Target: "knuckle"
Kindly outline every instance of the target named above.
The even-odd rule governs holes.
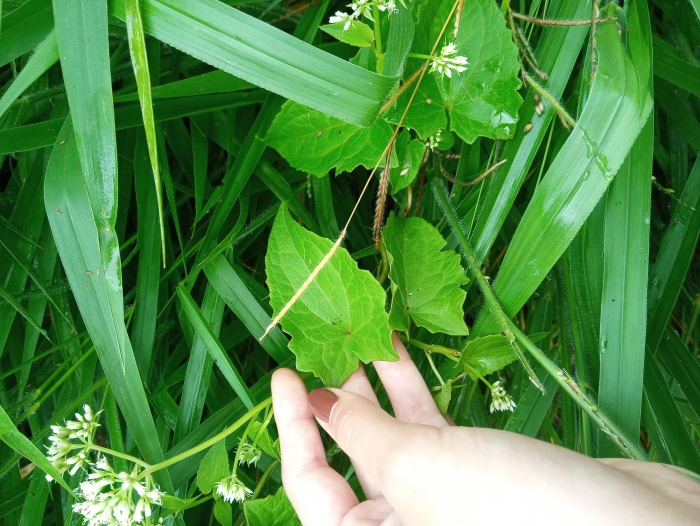
[[[332,427],[336,435],[336,441],[343,447],[353,443],[353,438],[356,434],[359,426],[362,420],[362,416],[360,411],[353,404],[348,407],[338,407],[335,409],[342,409],[334,414],[332,420]]]

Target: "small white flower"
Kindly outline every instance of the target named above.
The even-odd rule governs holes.
[[[258,448],[247,442],[245,442],[240,445],[240,460],[248,465],[255,465],[262,455],[262,451]]]
[[[80,483],[80,493],[85,500],[92,502],[96,500],[97,496],[104,487],[111,484],[111,480],[104,478],[97,480],[90,480]]]
[[[235,475],[232,475],[219,481],[216,485],[216,492],[225,500],[230,503],[237,502],[241,502],[245,501],[246,497],[252,495],[253,491],[246,487]]]
[[[344,23],[343,30],[346,31],[350,28],[352,23],[354,20],[353,16],[347,13],[342,12],[338,10],[333,17],[332,15],[329,19],[329,23],[332,24],[342,22]]]
[[[500,380],[493,383],[491,390],[492,400],[490,407],[490,412],[499,411],[513,411],[516,405],[511,396],[507,394],[502,386]]]
[[[372,14],[372,9],[373,3],[369,0],[357,0],[347,6],[353,10],[352,17],[356,19],[363,15],[369,19],[369,20],[374,21]]]
[[[399,13],[398,12],[395,0],[378,0],[377,5],[378,9],[382,11],[387,11],[388,15]]]
[[[460,73],[466,70],[469,63],[467,57],[457,55],[457,46],[453,43],[443,46],[439,56],[435,58],[431,61],[430,73],[436,71],[442,75],[447,75],[450,79],[452,76],[452,71]]]
[[[428,136],[427,143],[428,147],[433,151],[437,148],[438,148],[439,144],[442,141],[441,136],[442,130],[440,129],[433,135],[429,137]]]

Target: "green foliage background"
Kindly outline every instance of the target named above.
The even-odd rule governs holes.
[[[622,454],[535,352],[524,352],[546,393],[529,381],[477,282],[485,274],[502,311],[550,362],[567,372],[642,457],[700,472],[700,273],[696,248],[700,227],[700,5],[697,0],[632,0],[596,3],[601,15],[591,39],[591,0],[510,0],[515,15],[583,23],[544,25],[512,15],[500,0],[465,0],[457,32],[451,0],[406,0],[391,17],[364,18],[350,34],[324,25],[344,2],[204,0],[0,0],[0,525],[74,524],[72,489],[83,479],[80,473],[51,486],[42,475],[52,469],[43,454],[51,424],[60,423],[86,403],[104,410],[97,442],[155,463],[174,457],[216,435],[269,396],[271,371],[280,366],[298,368],[309,388],[340,384],[361,360],[392,359],[390,329],[399,330],[439,404],[459,424],[510,430],[601,458]],[[260,443],[264,453],[257,466],[239,469],[240,480],[256,490],[255,500],[231,509],[212,499],[167,518],[170,524],[294,524],[295,515],[283,493],[273,425]],[[172,509],[184,508],[196,491],[200,461],[225,473],[243,426],[214,448],[192,455],[154,474]],[[265,329],[341,233],[369,178],[370,184],[346,230],[341,249],[280,324],[260,341]],[[470,68],[449,78],[431,72],[415,82],[426,56],[454,39]],[[383,172],[388,179],[387,224],[379,251],[373,238],[374,200]],[[490,392],[478,376],[501,381],[518,405],[514,413],[489,413]],[[349,459],[328,442],[330,463],[343,474],[351,473]],[[382,404],[389,410],[387,397],[371,366],[366,367]]]

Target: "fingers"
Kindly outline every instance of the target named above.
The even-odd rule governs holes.
[[[397,362],[375,361],[373,363],[382,381],[391,402],[396,418],[404,422],[417,423],[439,427],[445,427],[449,425],[438,409],[426,384],[402,342],[394,332],[392,339],[396,352],[400,356]]]
[[[315,420],[308,406],[306,389],[303,383],[295,373],[288,369],[280,369],[274,373],[272,380],[272,393],[276,421],[279,433],[282,459],[282,477],[287,494],[304,526],[320,526],[339,525],[348,511],[358,504],[356,496],[343,477],[328,466],[323,446]]]
[[[401,521],[391,505],[385,498],[381,497],[373,500],[364,501],[354,508],[351,511],[344,519],[342,526],[402,526]]]
[[[349,377],[342,386],[343,390],[363,396],[377,405],[379,405],[376,395],[368,379],[362,363],[360,363],[358,370]],[[358,463],[353,463],[356,474],[367,499],[374,499],[380,497],[382,494],[380,489],[365,470]]]
[[[386,487],[394,470],[408,459],[406,451],[429,445],[438,439],[439,430],[432,426],[409,425],[393,418],[376,405],[365,398],[339,389],[316,389],[310,393],[308,398],[310,408],[322,426],[355,463],[367,471],[372,478],[382,490]]]

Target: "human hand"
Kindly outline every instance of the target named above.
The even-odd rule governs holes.
[[[395,419],[382,410],[362,367],[347,380],[341,389],[317,389],[307,396],[304,384],[294,372],[284,368],[275,373],[271,384],[282,455],[282,475],[287,494],[305,526],[342,526],[379,525],[389,526],[478,524],[494,518],[526,524],[658,524],[698,524],[700,520],[700,485],[660,464],[617,459],[596,460],[544,442],[504,431],[450,426],[438,410],[425,383],[400,340],[394,335],[393,343],[400,359],[396,362],[373,362],[394,409]],[[361,504],[344,478],[328,466],[315,418],[352,460],[367,500]]]

